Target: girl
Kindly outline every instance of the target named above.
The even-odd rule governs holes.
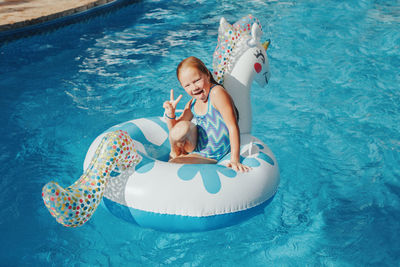
[[[163,103],[168,127],[170,131],[171,151],[172,162],[189,163],[215,163],[224,157],[227,153],[231,152],[230,162],[226,165],[237,171],[242,171],[246,172],[251,168],[240,163],[240,135],[233,100],[225,89],[215,81],[213,77],[202,61],[195,57],[190,57],[183,60],[178,66],[176,71],[178,80],[184,89],[192,98],[186,105],[182,115],[177,119],[175,113],[177,104],[183,96],[181,94],[175,101],[173,89],[171,91],[170,100]],[[197,143],[195,147],[191,144],[186,144],[185,141],[193,134],[195,134],[193,130],[183,133],[181,129],[174,129],[174,127],[181,127],[179,122],[186,121],[190,122],[194,117],[197,128]],[[179,132],[181,136],[187,137],[176,142],[175,132]],[[186,129],[194,129],[187,126]]]

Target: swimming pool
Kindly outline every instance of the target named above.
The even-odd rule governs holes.
[[[225,1],[142,1],[104,15],[48,33],[14,41],[0,47],[0,89],[1,125],[0,168],[3,175],[0,180],[1,230],[0,261],[3,265],[129,265],[242,266],[301,265],[352,266],[364,265],[395,266],[400,259],[400,167],[400,87],[400,8],[397,1],[256,1],[244,4]],[[206,233],[172,234],[136,227],[113,216],[100,207],[86,226],[76,229],[68,229],[57,224],[44,207],[41,197],[41,188],[48,180],[57,180],[62,185],[70,185],[81,174],[83,161],[89,145],[100,132],[117,123],[140,117],[162,115],[162,102],[167,99],[171,88],[183,93],[175,77],[175,67],[185,56],[196,55],[210,67],[217,36],[218,22],[222,14],[231,23],[250,13],[257,17],[263,25],[264,37],[273,40],[268,51],[272,76],[268,86],[262,89],[254,82],[252,92],[253,114],[253,134],[270,146],[280,164],[281,182],[277,195],[264,213],[238,225]]]

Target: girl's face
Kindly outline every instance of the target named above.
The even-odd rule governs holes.
[[[194,67],[186,67],[182,68],[179,74],[179,80],[182,86],[189,95],[194,98],[200,100],[204,102],[207,100],[209,91],[211,86],[209,74],[205,74]]]

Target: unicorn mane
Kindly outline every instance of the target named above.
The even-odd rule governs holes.
[[[232,25],[227,22],[223,17],[221,20],[218,32],[218,37],[217,46],[213,55],[213,74],[214,78],[218,83],[223,84],[225,73],[230,73],[234,67],[236,62],[240,57],[249,47],[248,41],[251,39],[251,27],[255,22],[259,27],[262,33],[262,28],[258,19],[251,15],[247,15]]]

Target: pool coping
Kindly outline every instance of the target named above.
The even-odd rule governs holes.
[[[137,2],[139,0],[96,0],[81,6],[72,8],[46,15],[31,19],[28,19],[10,24],[5,24],[0,26],[0,44],[4,42],[10,41],[21,38],[26,37],[44,32],[78,22],[88,18],[88,17],[102,14],[113,9]]]

